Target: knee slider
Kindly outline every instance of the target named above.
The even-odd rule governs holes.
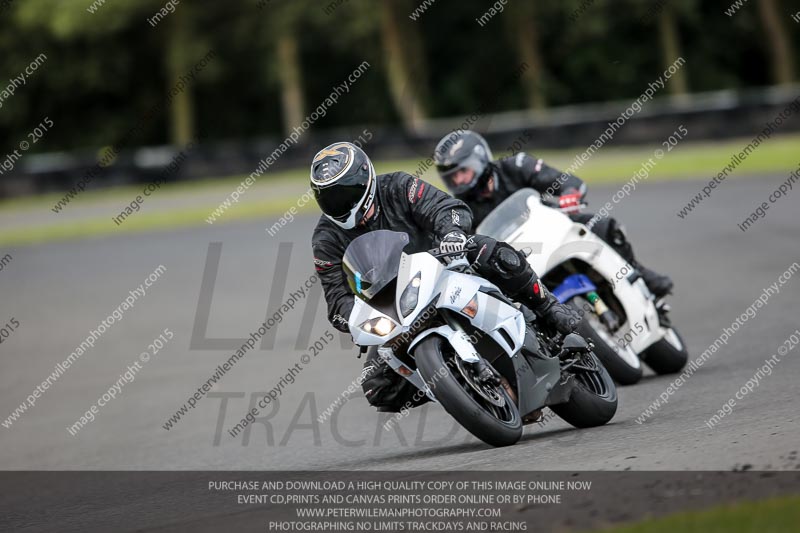
[[[522,253],[517,251],[510,246],[504,243],[499,243],[495,254],[492,261],[493,269],[500,279],[495,281],[502,290],[511,296],[515,295],[524,289],[537,279],[536,275],[528,263],[526,257]]]

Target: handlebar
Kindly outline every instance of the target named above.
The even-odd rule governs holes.
[[[552,195],[542,195],[540,198],[540,203],[548,207],[558,207],[558,198]]]
[[[437,259],[451,256],[460,255],[465,252],[474,250],[477,248],[477,244],[468,242],[463,251],[451,252],[440,252],[438,247],[427,250],[427,253],[437,258]]]
[[[461,272],[464,272],[470,269],[472,265],[465,257],[461,257],[460,259],[454,260],[448,263],[442,261],[445,265],[445,270],[453,270]],[[467,251],[475,249],[477,245],[469,244],[464,249],[464,251],[452,252],[440,252],[438,248],[432,248],[426,252],[440,260],[445,257],[449,257],[458,255],[462,255]]]

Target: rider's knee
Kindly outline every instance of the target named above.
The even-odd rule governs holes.
[[[535,275],[527,260],[525,254],[515,249],[507,243],[484,236],[475,236],[477,247],[468,258],[476,267],[477,272],[496,285],[507,294],[514,294],[527,285]]]
[[[606,241],[618,246],[624,245],[628,240],[626,229],[620,222],[615,219],[609,219]]]
[[[627,240],[627,235],[624,226],[615,218],[606,216],[594,219],[592,224],[587,226],[592,232],[606,242],[618,245],[624,244]]]

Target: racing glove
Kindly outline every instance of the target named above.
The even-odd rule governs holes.
[[[566,214],[572,214],[579,213],[582,209],[582,197],[581,193],[574,189],[570,189],[563,194],[558,199],[558,204],[559,210]]]
[[[539,315],[559,332],[566,335],[575,331],[582,318],[581,314],[571,306],[558,302],[554,296],[548,295],[547,302],[534,311]]]
[[[443,237],[439,245],[439,252],[451,254],[443,258],[447,263],[464,257],[466,252],[467,235],[460,231],[451,231]]]
[[[560,303],[554,295],[537,279],[531,285],[528,294],[528,301],[532,306],[532,310],[560,333],[567,334],[574,332],[582,319],[582,315],[570,305]]]

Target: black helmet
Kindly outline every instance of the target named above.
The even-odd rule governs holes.
[[[376,193],[376,176],[374,168],[369,158],[363,150],[348,142],[339,142],[331,145],[318,152],[314,158],[311,167],[311,186],[318,204],[325,215],[336,224],[345,229],[352,229],[362,220],[373,204]]]
[[[464,131],[459,131],[451,133],[441,139],[435,150],[434,159],[438,173],[450,191],[456,195],[462,194],[474,188],[489,175],[489,164],[493,157],[488,144],[482,136],[470,130]],[[474,177],[469,183],[457,185],[452,182],[453,176],[459,169],[468,168],[475,171]]]

